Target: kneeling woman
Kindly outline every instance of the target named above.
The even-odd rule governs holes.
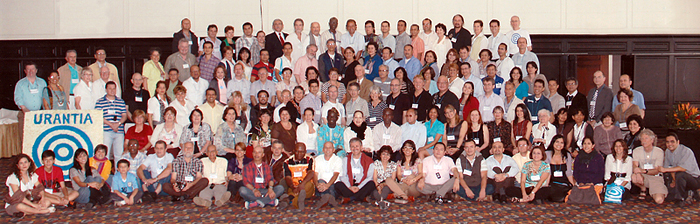
[[[90,167],[88,163],[88,152],[84,149],[81,148],[76,150],[72,167],[69,171],[72,186],[79,194],[75,201],[80,204],[84,205],[88,208],[92,208],[92,206],[100,204],[101,205],[111,202],[111,191],[108,185],[105,184],[105,181],[94,168]]]
[[[380,159],[374,162],[374,168],[373,180],[377,185],[376,189],[373,193],[373,195],[377,201],[375,204],[381,207],[388,207],[389,204],[385,201],[390,193],[394,193],[397,198],[396,202],[404,204],[407,203],[406,199],[408,199],[407,195],[400,187],[396,181],[397,175],[398,163],[391,161],[392,149],[388,146],[382,146],[378,152]]]
[[[548,180],[550,176],[550,165],[544,162],[546,155],[543,145],[534,146],[530,155],[531,161],[525,163],[521,172],[521,180],[520,187],[510,187],[506,189],[506,193],[508,196],[513,198],[511,202],[530,202],[534,200],[535,204],[542,204],[542,201],[549,197],[550,189],[548,185]]]

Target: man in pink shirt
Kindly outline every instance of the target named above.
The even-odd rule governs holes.
[[[425,48],[425,44],[423,40],[419,37],[420,29],[418,25],[417,24],[413,24],[410,29],[411,36],[411,40],[412,40],[411,44],[413,47],[413,56],[417,58],[421,61],[421,65],[425,63],[424,58]]]
[[[424,194],[429,195],[435,193],[436,197],[435,202],[439,204],[446,203],[450,203],[450,201],[444,198],[445,194],[451,190],[454,192],[459,192],[459,183],[455,177],[450,178],[450,175],[457,175],[459,172],[452,159],[444,156],[445,154],[445,145],[442,143],[437,143],[434,147],[433,151],[434,155],[423,159],[423,171],[425,178],[421,179],[417,186],[419,191]]]
[[[317,45],[313,44],[309,44],[306,48],[306,54],[298,58],[295,64],[293,74],[296,79],[296,83],[301,84],[306,82],[306,69],[312,66],[318,69],[318,61],[316,58]]]

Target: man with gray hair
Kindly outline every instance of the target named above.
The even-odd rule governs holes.
[[[329,81],[329,73],[332,68],[341,69],[344,65],[344,59],[342,55],[342,52],[338,52],[337,49],[338,49],[336,41],[333,39],[329,39],[323,43],[325,43],[325,53],[321,54],[318,59],[319,80],[324,83]]]
[[[80,74],[82,74],[82,67],[76,64],[77,60],[77,54],[76,50],[71,49],[66,52],[65,60],[68,62],[62,66],[58,68],[59,77],[59,85],[62,86],[66,96],[70,96],[69,103],[69,108],[73,109],[75,108],[72,102],[74,102],[73,91],[74,87],[79,83],[80,79]]]
[[[664,179],[658,167],[662,167],[664,162],[664,151],[656,146],[656,134],[649,129],[645,129],[640,132],[640,140],[642,145],[634,149],[632,154],[633,160],[633,168],[632,183],[641,188],[639,199],[645,199],[648,192],[657,204],[662,204],[668,192],[667,188],[664,184]]]
[[[196,57],[188,51],[190,46],[187,39],[183,38],[178,42],[178,51],[173,53],[167,58],[165,63],[164,70],[169,70],[174,68],[179,71],[179,75],[178,79],[182,82],[190,78],[190,67],[198,64]]]
[[[209,185],[208,179],[203,177],[202,173],[203,171],[203,162],[198,158],[194,157],[194,142],[185,142],[183,149],[182,154],[172,162],[172,168],[170,184],[163,184],[163,191],[171,196],[174,202],[178,201],[187,200],[199,195],[200,192]]]
[[[293,60],[296,60],[294,68],[293,74],[296,79],[296,83],[301,85],[307,81],[306,74],[307,67],[313,67],[318,69],[319,65],[318,61],[316,58],[317,46],[314,44],[309,44],[306,48],[306,54]]]
[[[275,19],[273,22],[273,29],[274,31],[269,34],[265,37],[265,48],[269,53],[269,61],[273,62],[279,57],[283,56],[283,51],[282,51],[285,40],[289,34],[282,32],[284,25],[281,19]]]

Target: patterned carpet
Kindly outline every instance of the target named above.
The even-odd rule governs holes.
[[[282,210],[267,207],[245,210],[242,205],[230,203],[219,208],[208,209],[197,207],[192,203],[174,203],[161,197],[157,203],[118,208],[110,207],[87,210],[58,208],[56,213],[44,216],[27,216],[21,219],[9,217],[3,210],[0,216],[0,223],[74,223],[81,222],[96,223],[141,222],[155,223],[188,222],[219,223],[225,222],[236,223],[257,223],[261,222],[284,223],[314,222],[319,223],[337,222],[350,223],[411,223],[420,222],[437,223],[441,222],[454,223],[458,222],[465,223],[662,223],[697,223],[700,218],[699,203],[680,208],[672,204],[656,205],[647,202],[629,201],[625,205],[605,204],[598,206],[584,206],[550,203],[542,205],[522,204],[507,204],[503,205],[486,202],[476,203],[462,201],[445,205],[438,205],[427,202],[418,202],[406,205],[393,204],[385,211],[365,203],[353,203],[337,208],[323,208],[319,210],[309,208],[313,202],[307,201],[307,209],[303,211],[290,209]],[[0,159],[0,180],[4,186],[9,170],[10,159]],[[7,187],[1,187],[0,192],[4,195],[7,191]]]

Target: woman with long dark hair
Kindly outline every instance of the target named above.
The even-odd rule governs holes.
[[[565,147],[565,140],[564,136],[558,134],[553,137],[551,141],[552,142],[547,149],[546,153],[547,157],[546,162],[550,164],[551,172],[551,180],[550,182],[551,192],[549,200],[555,202],[563,202],[571,189],[574,182],[572,165],[574,160],[572,155]]]
[[[74,153],[73,164],[69,171],[72,188],[80,193],[76,201],[80,207],[84,207],[89,209],[96,205],[104,205],[109,203],[113,200],[110,198],[111,192],[110,187],[105,182],[105,181],[94,168],[90,167],[88,161],[88,151],[79,147]]]
[[[414,201],[414,197],[420,196],[421,194],[417,188],[417,184],[419,180],[423,178],[423,171],[422,160],[419,156],[415,148],[415,144],[412,140],[408,140],[404,142],[400,152],[401,152],[401,157],[397,172],[397,177],[399,181],[399,186],[403,192],[407,193],[409,201]]]
[[[13,199],[8,201],[6,197],[5,210],[10,216],[21,217],[27,214],[44,214],[56,212],[54,207],[48,207],[53,203],[58,204],[55,197],[49,198],[50,194],[45,193],[43,190],[43,186],[39,181],[39,177],[35,172],[36,166],[29,156],[25,154],[21,154],[14,157],[12,166],[11,167],[11,172],[6,181],[9,190],[8,195]],[[27,199],[26,195],[30,195],[35,201]]]

